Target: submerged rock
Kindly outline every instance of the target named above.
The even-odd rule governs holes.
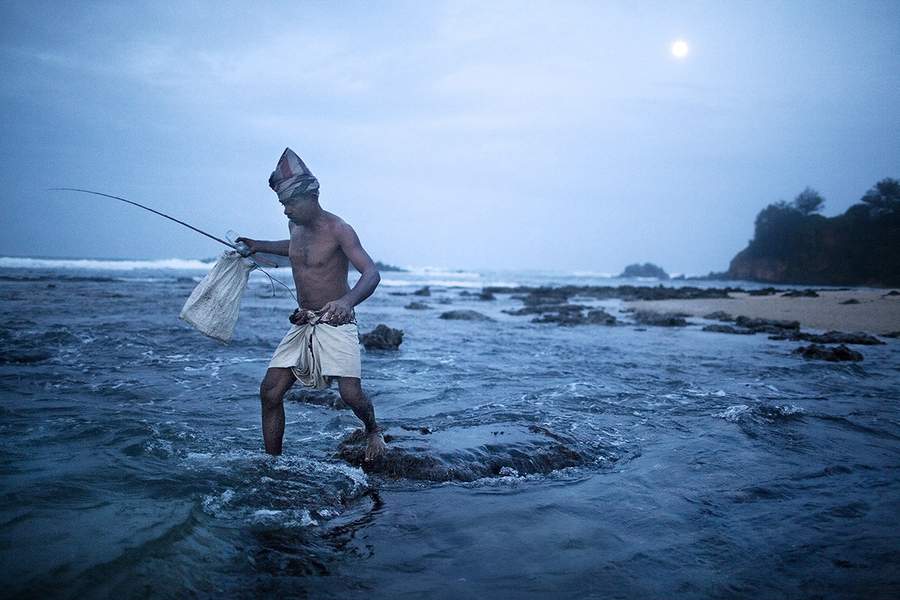
[[[404,331],[391,328],[383,324],[378,324],[374,330],[368,333],[360,335],[360,340],[366,349],[377,349],[394,350],[398,349],[403,340]]]
[[[421,310],[430,309],[432,305],[426,304],[428,303],[415,301],[403,307],[410,310]]]
[[[846,300],[839,303],[839,304],[844,305],[849,305],[860,304],[860,301],[856,299],[851,298],[851,299]]]
[[[482,321],[493,321],[493,319],[483,314],[473,310],[454,310],[442,313],[438,318],[449,320],[459,320]]]
[[[496,300],[496,296],[492,292],[488,291],[482,291],[478,296],[479,300],[484,301],[492,301]]]
[[[834,362],[845,361],[862,361],[864,358],[862,354],[849,348],[845,345],[841,345],[831,348],[814,344],[795,349],[793,353],[801,355],[805,358],[823,360]]]
[[[519,474],[546,474],[558,469],[584,464],[589,459],[576,449],[575,441],[542,427],[511,423],[492,423],[483,425],[459,426],[438,430],[421,427],[388,430],[384,436],[388,450],[380,457],[368,462],[364,460],[366,438],[363,430],[355,430],[340,443],[337,456],[368,473],[376,473],[389,477],[438,482],[449,481],[471,481],[486,477],[496,477],[515,472]]]
[[[431,295],[430,287],[429,286],[425,286],[411,293],[414,295],[426,297]]]
[[[686,326],[687,322],[684,317],[688,316],[683,313],[659,313],[651,311],[635,311],[634,316],[635,322],[642,325],[669,327],[679,327]]]

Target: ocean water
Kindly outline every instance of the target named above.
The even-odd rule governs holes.
[[[269,594],[316,598],[893,598],[900,596],[900,343],[861,347],[866,360],[852,365],[807,361],[790,354],[796,343],[702,332],[699,319],[686,328],[641,328],[628,323],[621,300],[592,301],[624,320],[619,326],[558,327],[504,314],[522,303],[506,294],[488,302],[464,294],[488,285],[622,284],[599,273],[485,272],[430,269],[384,274],[382,286],[356,311],[361,332],[383,322],[406,332],[400,351],[363,353],[363,384],[393,445],[415,459],[391,474],[367,472],[340,459],[341,442],[360,425],[351,412],[331,407],[332,392],[314,395],[297,390],[287,398],[284,454],[276,459],[263,453],[257,390],[272,352],[286,330],[293,299],[259,274],[252,275],[233,342],[227,346],[204,337],[176,318],[182,304],[209,264],[198,261],[94,261],[0,258],[0,478],[0,567],[3,597],[121,598],[250,597]],[[441,320],[437,315],[451,309],[475,309],[495,319],[487,322]],[[419,311],[403,308],[411,300],[426,300],[433,308]],[[429,298],[405,295],[425,285],[432,286]]]

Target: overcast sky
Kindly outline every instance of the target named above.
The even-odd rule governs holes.
[[[406,265],[464,268],[522,268],[616,272],[632,261],[652,261],[672,272],[702,273],[723,269],[752,236],[754,215],[769,202],[791,199],[808,184],[823,193],[826,215],[840,214],[880,178],[900,176],[900,6],[899,2],[519,2],[508,2],[61,3],[0,2],[0,198],[4,215],[0,254],[61,257],[206,258],[221,251],[214,242],[141,210],[103,198],[44,191],[58,185],[90,188],[149,204],[220,236],[230,229],[258,239],[285,239],[288,227],[266,179],[286,145],[297,152],[321,181],[321,204],[353,225],[373,258]],[[688,42],[689,54],[679,60],[669,51],[676,38]]]

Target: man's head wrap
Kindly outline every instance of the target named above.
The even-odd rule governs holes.
[[[277,193],[280,202],[313,194],[317,195],[319,188],[318,181],[301,159],[290,148],[286,148],[269,178],[269,186]]]

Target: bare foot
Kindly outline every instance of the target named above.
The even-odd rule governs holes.
[[[365,453],[365,461],[370,461],[382,455],[386,450],[386,445],[381,432],[380,428],[367,435],[367,447]]]

